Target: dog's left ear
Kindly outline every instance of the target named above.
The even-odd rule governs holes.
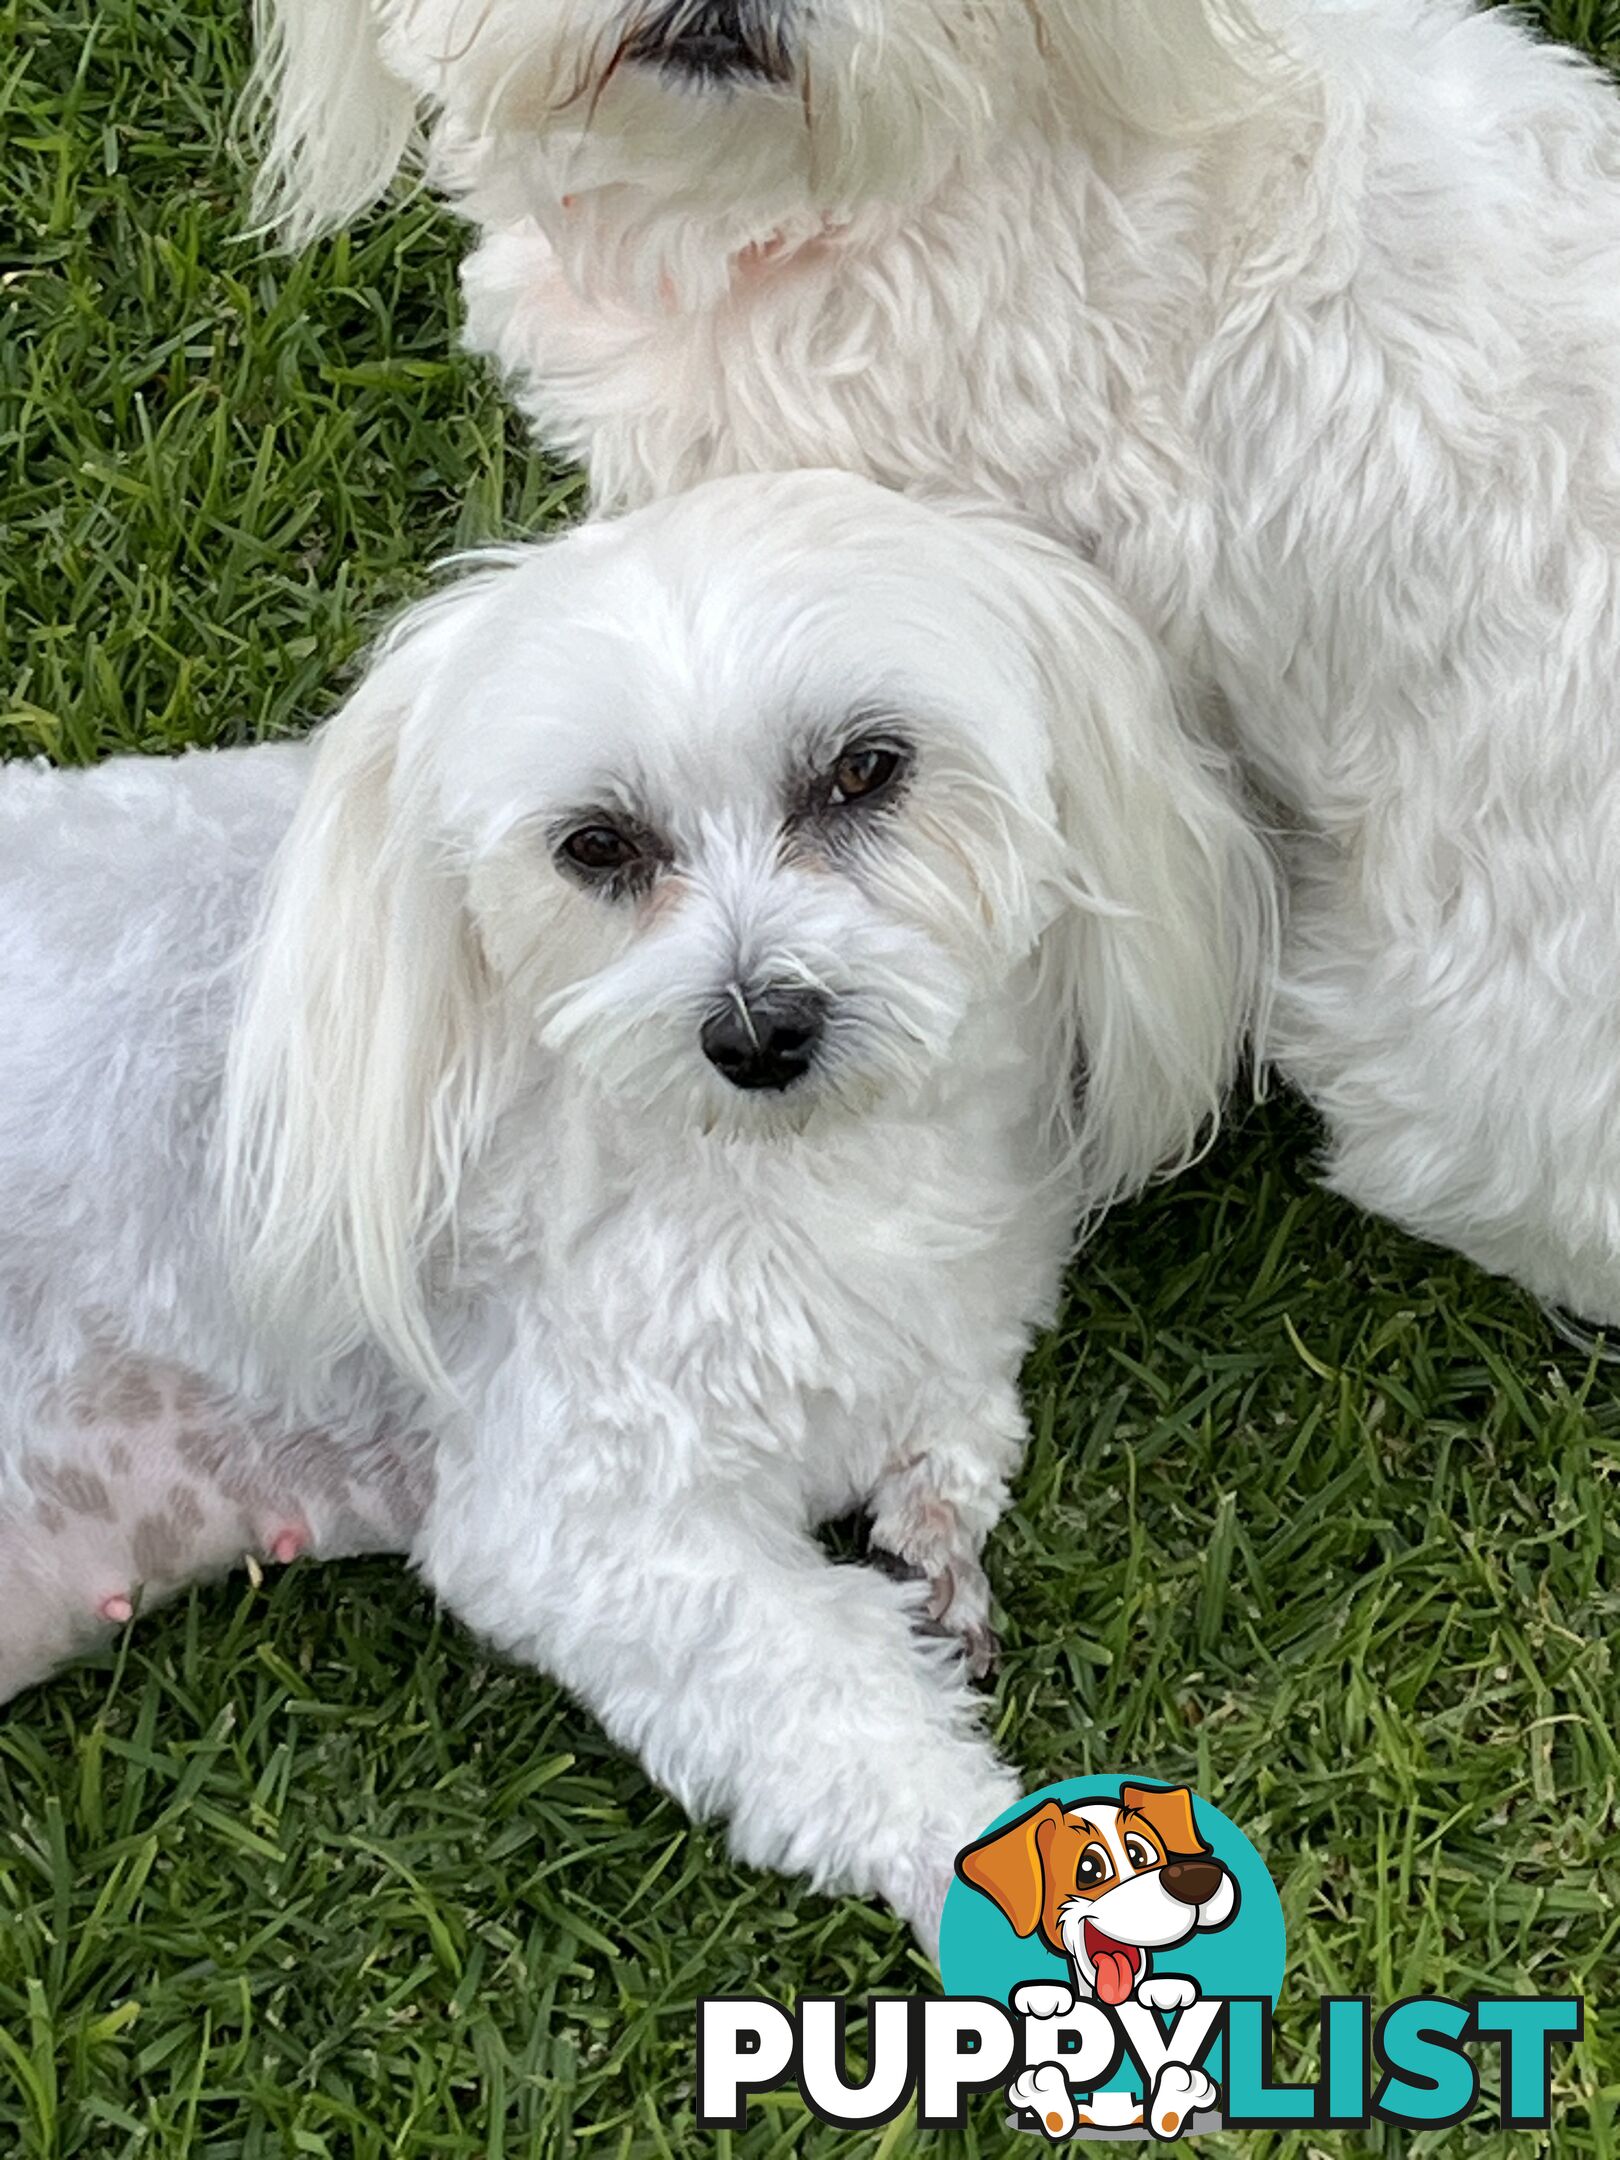
[[[1233,766],[1208,740],[1167,656],[1103,579],[1067,551],[1026,531],[1011,541],[1022,568],[1016,595],[1042,680],[1048,717],[1051,787],[1062,850],[1065,900],[1040,949],[1048,1009],[1066,1015],[1080,1100],[1074,1140],[1082,1203],[1099,1209],[1194,1158],[1213,1130],[1242,1055],[1256,1040],[1274,968],[1279,906],[1277,870],[1248,812]]]
[[[973,1845],[960,1855],[956,1869],[962,1880],[995,1903],[1020,1937],[1028,1937],[1039,1928],[1045,1907],[1047,1850],[1053,1836],[1064,1827],[1063,1811],[1057,1803],[1050,1801]]]
[[[1127,1785],[1121,1791],[1121,1807],[1145,1817],[1170,1857],[1188,1858],[1208,1854],[1210,1848],[1199,1832],[1196,1823],[1193,1796],[1187,1788],[1162,1789],[1142,1788]]]

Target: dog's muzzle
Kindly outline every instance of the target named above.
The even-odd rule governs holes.
[[[787,40],[785,0],[677,0],[672,4],[649,10],[625,46],[625,57],[704,84],[748,81],[783,84],[792,80],[792,62]]]
[[[701,1030],[701,1047],[710,1064],[734,1087],[745,1092],[785,1092],[806,1077],[815,1062],[825,1029],[827,1005],[822,993],[803,989],[769,989],[750,994],[739,992],[711,1014]]]

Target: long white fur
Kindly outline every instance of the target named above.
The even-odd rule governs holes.
[[[385,64],[367,9],[320,0],[255,0],[257,59],[245,106],[250,125],[261,141],[264,161],[260,200],[264,215],[296,243],[360,214],[387,189],[415,137],[415,101]]]
[[[946,485],[1021,508],[1094,558],[1191,670],[1291,833],[1293,900],[1272,1049],[1326,1115],[1337,1189],[1599,1321],[1620,1320],[1620,1038],[1610,988],[1620,917],[1620,824],[1612,813],[1620,714],[1620,103],[1597,71],[1465,0],[1274,0],[1253,36],[1221,1],[828,0],[784,14],[800,58],[790,89],[698,89],[643,65],[600,84],[601,53],[639,9],[625,0],[343,0],[378,36],[398,101],[430,114],[429,166],[485,237],[465,269],[471,343],[497,360],[547,443],[586,460],[600,504],[644,502],[718,472],[835,463],[903,487]],[[271,182],[308,228],[337,212],[343,190],[281,162]],[[326,84],[333,157],[349,123],[346,86]],[[359,78],[353,122],[364,135],[375,82]],[[289,111],[311,91],[288,75]]]
[[[419,138],[421,112],[446,107],[476,134],[518,106],[532,118],[561,108],[589,127],[594,73],[641,10],[629,0],[548,0],[543,26],[523,0],[501,9],[481,0],[255,0],[259,48],[246,111],[261,154],[257,195],[260,214],[296,245],[345,223],[382,196]],[[1012,16],[1025,41],[1024,65],[1056,74],[1081,100],[1159,135],[1205,129],[1245,103],[1279,56],[1250,0],[1085,0],[1084,7],[1045,7],[1036,0],[953,9],[909,26],[927,37],[926,71],[860,140],[847,143],[853,183],[869,179],[874,155],[908,194],[934,120],[948,111],[958,124],[992,120],[1000,102],[993,65],[1004,49],[1002,16]],[[843,9],[822,11],[841,51],[819,86],[835,101],[845,92],[881,100],[889,33],[882,0],[848,0]],[[824,182],[838,173],[853,120],[842,112],[835,128],[824,110],[812,150]],[[713,135],[707,113],[697,112],[688,148]]]
[[[729,1815],[740,1855],[891,1900],[930,1941],[956,1851],[1013,1797],[946,1647],[914,1637],[918,1591],[825,1558],[813,1525],[870,1503],[880,1545],[926,1576],[947,1628],[973,1641],[989,1622],[980,1553],[1024,1444],[1017,1380],[1030,1329],[1050,1311],[1076,1213],[1071,1133],[1050,1115],[1084,1060],[1081,1156],[1105,1193],[1180,1144],[1209,1106],[1167,1076],[1144,1110],[1134,1079],[1176,1012],[1196,1007],[1229,1045],[1241,1034],[1268,903],[1268,866],[1145,633],[1072,555],[997,514],[936,510],[839,475],[731,480],[541,548],[505,550],[406,619],[317,744],[0,777],[0,1695],[36,1680],[74,1641],[252,1541],[271,1553],[402,1541],[430,1584],[475,1628],[566,1682],[689,1808]],[[702,1021],[742,981],[816,982],[831,1002],[824,1062],[789,1095],[743,1097],[704,1061]],[[787,811],[875,713],[914,746],[906,792],[849,840]],[[606,804],[659,831],[670,860],[650,893],[610,900],[558,866],[559,834]]]

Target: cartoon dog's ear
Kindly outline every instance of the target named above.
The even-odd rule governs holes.
[[[1125,1810],[1145,1816],[1169,1856],[1187,1857],[1205,1854],[1211,1849],[1198,1831],[1195,1818],[1193,1796],[1186,1787],[1160,1790],[1126,1785],[1121,1791],[1121,1804]]]
[[[995,1903],[1020,1937],[1028,1937],[1038,1929],[1045,1906],[1046,1855],[1054,1828],[1063,1826],[1063,1811],[1057,1803],[1048,1800],[1039,1808],[975,1844],[960,1855],[957,1866],[962,1879]]]

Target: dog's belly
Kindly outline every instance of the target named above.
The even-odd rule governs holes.
[[[165,1362],[110,1355],[94,1358],[36,1404],[14,1439],[6,1435],[0,1481],[0,1701],[29,1685],[112,1627],[187,1585],[248,1561],[281,1564],[306,1554],[322,1558],[408,1549],[425,1512],[433,1478],[426,1436],[345,1435],[323,1430],[288,1431],[243,1411],[196,1375]]]

